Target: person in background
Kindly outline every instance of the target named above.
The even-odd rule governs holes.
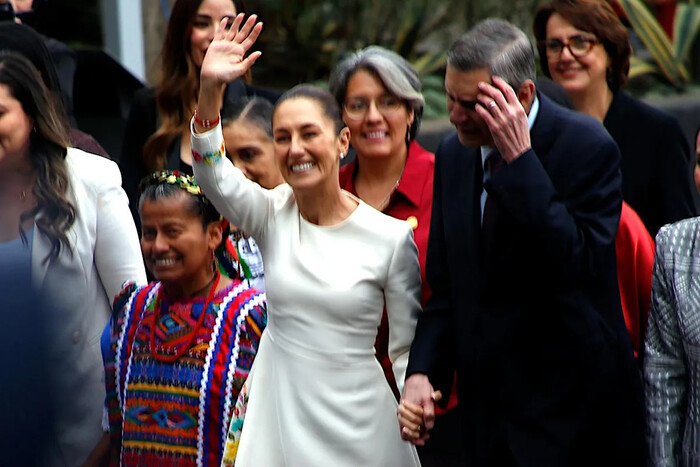
[[[590,117],[555,104],[535,89],[535,51],[526,34],[505,20],[487,18],[456,40],[448,51],[445,84],[448,111],[457,131],[444,139],[436,152],[434,200],[426,270],[432,293],[419,319],[411,351],[399,416],[403,438],[417,444],[425,443],[433,424],[435,391],[449,391],[455,367],[458,375],[459,406],[465,465],[535,465],[540,466],[643,465],[645,451],[642,384],[621,313],[617,282],[614,244],[622,202],[618,147],[602,126]]]
[[[54,405],[55,430],[51,430],[46,465],[81,465],[100,438],[105,391],[99,345],[99,337],[109,317],[110,303],[125,281],[144,283],[146,279],[135,227],[130,216],[117,165],[106,159],[69,146],[69,128],[62,104],[56,95],[46,88],[39,73],[25,56],[10,52],[0,52],[0,226],[0,270],[22,264],[15,270],[20,280],[29,281],[46,297],[52,300],[52,312],[42,325],[51,330],[47,363],[58,375]]]
[[[110,345],[104,349],[110,441],[111,465],[132,466],[155,465],[192,466],[199,465],[220,466],[226,433],[238,394],[250,371],[267,318],[265,295],[234,278],[221,275],[213,257],[215,250],[226,237],[225,221],[205,197],[192,177],[175,171],[161,171],[148,176],[140,185],[139,211],[142,218],[141,247],[146,263],[157,281],[144,286],[128,283],[115,300],[112,321],[105,331],[110,337]]]
[[[622,187],[624,200],[616,242],[618,277],[623,313],[638,361],[643,359],[644,336],[650,301],[654,246],[653,237],[661,225],[696,214],[688,170],[689,153],[678,122],[662,112],[632,98],[621,90],[627,79],[631,49],[627,32],[609,3],[597,0],[554,0],[541,7],[536,15],[534,27],[541,57],[547,57],[542,69],[570,93],[576,109],[601,121],[619,146],[622,156]]]
[[[137,187],[140,180],[152,171],[166,169],[192,174],[188,123],[193,115],[199,87],[200,66],[216,27],[223,18],[231,20],[243,9],[232,0],[177,0],[172,7],[161,54],[160,76],[155,88],[144,88],[135,94],[127,121],[119,165],[124,179],[123,186],[129,197],[131,210],[137,225],[140,221],[137,209]],[[232,100],[260,91],[250,87],[246,82],[246,76],[228,84],[219,107],[226,107]]]
[[[273,107],[269,100],[259,97],[245,97],[235,101],[231,106],[224,109],[222,115],[222,128],[227,154],[235,166],[239,168],[247,178],[267,189],[272,189],[285,182],[275,158],[271,122]],[[222,248],[216,251],[219,262],[228,274],[246,280],[255,288],[265,292],[263,261],[255,239],[231,225],[231,233]]]
[[[619,147],[622,157],[621,167],[623,200],[640,216],[652,239],[662,225],[698,215],[694,200],[690,167],[691,158],[687,141],[679,124],[675,118],[628,95],[622,90],[628,78],[631,49],[627,30],[606,0],[553,0],[539,8],[535,16],[534,27],[543,72],[563,87],[569,93],[575,109],[601,121]]]
[[[46,87],[60,99],[62,99],[62,89],[52,57],[41,36],[29,26],[12,22],[0,22],[0,50],[5,50],[17,52],[28,58],[39,72]],[[110,158],[105,150],[93,137],[79,130],[74,126],[70,127],[70,145],[88,152]]]
[[[192,143],[195,175],[205,193],[225,217],[257,239],[265,261],[269,321],[247,384],[249,398],[235,461],[235,466],[322,465],[404,467],[421,465],[414,447],[401,440],[395,415],[397,406],[372,348],[385,304],[391,329],[389,348],[397,381],[401,382],[420,307],[420,268],[410,225],[383,214],[339,188],[339,162],[349,148],[350,133],[341,120],[340,110],[331,93],[310,85],[296,86],[282,95],[275,106],[272,121],[276,159],[286,183],[268,191],[248,179],[225,156],[218,104],[227,82],[243,75],[260,55],[257,51],[244,58],[263,27],[254,14],[244,23],[240,14],[227,32],[223,22],[203,61],[197,114],[192,123]]]
[[[433,196],[434,155],[422,148],[416,140],[422,118],[424,103],[419,75],[410,63],[396,53],[378,46],[371,46],[349,55],[335,66],[329,79],[329,88],[342,110],[343,121],[350,131],[351,143],[357,158],[340,169],[340,186],[381,212],[409,223],[418,251],[422,283],[422,304],[426,302],[430,292],[425,276],[425,263],[430,225]],[[459,438],[456,412],[447,418],[439,417],[429,448],[418,450],[423,464],[429,461],[429,450],[439,445],[442,466],[446,462],[445,451],[454,446]],[[377,356],[384,369],[387,380],[398,398],[399,394],[388,353],[389,330],[387,317],[384,313],[375,344]],[[456,405],[456,391],[446,409],[452,410]]]
[[[73,112],[73,97],[74,79],[77,68],[77,53],[64,43],[52,37],[41,34],[40,38],[51,57],[59,83],[59,88],[53,90],[59,93],[63,101],[66,113],[72,126],[77,126]],[[50,20],[45,10],[46,4],[49,0],[0,0],[0,3],[10,3],[14,14],[13,22],[26,24],[40,30],[36,23],[37,16],[46,21]]]
[[[697,466],[700,460],[700,413],[698,402],[700,395],[700,351],[700,246],[700,218],[695,217],[662,227],[656,238],[656,253],[652,286],[652,300],[645,343],[644,376],[647,416],[647,441],[650,466]]]

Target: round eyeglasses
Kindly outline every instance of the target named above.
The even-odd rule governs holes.
[[[549,39],[539,42],[540,46],[545,48],[546,54],[548,58],[558,58],[565,47],[568,49],[572,56],[579,58],[589,53],[593,48],[599,42],[597,38],[587,37],[580,35],[570,36],[565,42],[558,39]]]
[[[402,100],[393,96],[385,96],[372,100],[358,97],[348,99],[348,101],[344,103],[343,107],[348,117],[352,119],[360,119],[364,118],[373,102],[377,111],[386,117],[394,113],[400,109],[403,104]]]

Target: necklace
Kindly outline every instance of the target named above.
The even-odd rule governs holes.
[[[382,211],[386,208],[389,203],[391,197],[398,187],[403,174],[405,167],[405,163],[398,178],[393,185],[391,189],[384,198],[377,206],[377,210]]]
[[[158,316],[160,311],[163,293],[163,289],[159,290],[155,301],[153,315],[153,322],[151,328],[150,340],[151,348],[151,353],[156,360],[166,363],[171,363],[179,359],[190,347],[195,337],[203,322],[205,314],[216,291],[220,278],[220,273],[217,268],[213,281],[213,284],[203,305],[197,322],[192,330],[186,337],[186,341],[181,347],[172,354],[160,354],[156,351],[155,338],[155,329],[158,322]],[[204,290],[206,287],[199,290]]]

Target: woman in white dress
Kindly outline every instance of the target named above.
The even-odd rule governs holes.
[[[339,162],[349,145],[349,131],[343,124],[337,104],[329,93],[313,86],[297,86],[283,95],[276,105],[272,120],[276,155],[285,183],[269,191],[250,181],[226,158],[218,115],[220,98],[226,83],[243,75],[260,55],[257,51],[243,58],[263,28],[254,15],[242,25],[243,16],[239,15],[228,32],[223,21],[203,60],[198,108],[192,123],[192,143],[195,176],[207,196],[223,215],[257,239],[265,262],[269,320],[248,382],[249,400],[236,460],[236,466],[403,467],[420,465],[414,448],[401,440],[396,416],[397,404],[374,354],[374,344],[384,305],[387,309],[391,329],[389,349],[397,381],[402,382],[419,311],[420,275],[410,224],[382,214],[338,187]]]

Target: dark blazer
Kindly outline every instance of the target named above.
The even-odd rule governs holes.
[[[433,209],[427,259],[427,279],[433,292],[418,322],[407,373],[426,373],[437,390],[449,391],[451,372],[456,367],[465,453],[468,465],[480,466],[505,465],[604,465],[609,458],[621,465],[640,465],[644,453],[642,388],[620,307],[616,275],[614,241],[622,204],[618,148],[598,121],[558,106],[539,93],[540,110],[531,132],[532,148],[491,178],[485,187],[499,208],[488,257],[484,257],[480,222],[482,179],[480,148],[463,148],[455,133],[445,138],[436,152]]]
[[[696,189],[693,178],[690,150],[685,136],[677,120],[669,114],[631,97],[623,92],[616,92],[603,124],[619,146],[622,158],[621,163],[623,199],[638,213],[653,238],[662,225],[698,215],[693,193]]]

